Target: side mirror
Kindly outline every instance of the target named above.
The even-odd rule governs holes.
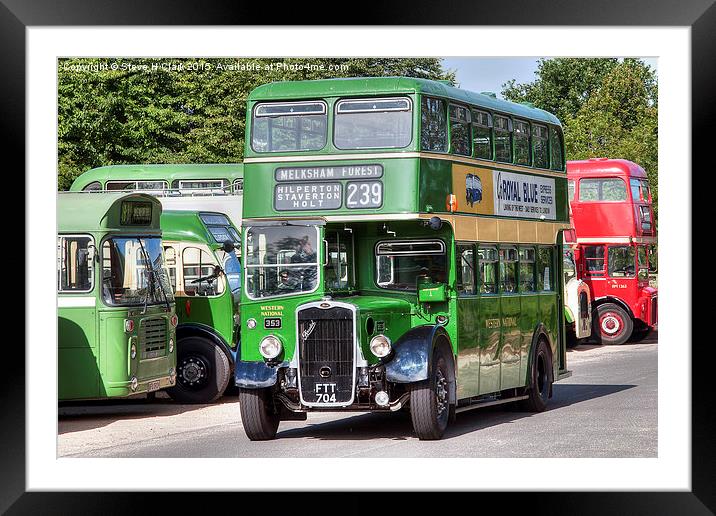
[[[235,250],[235,248],[234,244],[230,240],[226,240],[222,245],[222,249],[227,253],[229,253]]]

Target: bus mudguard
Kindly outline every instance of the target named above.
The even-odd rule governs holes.
[[[410,383],[428,379],[432,366],[433,350],[439,335],[443,334],[449,340],[447,333],[443,327],[439,325],[432,326],[422,326],[411,329],[398,339],[393,348],[393,358],[385,364],[386,378],[389,382],[400,383]]]
[[[289,363],[285,361],[279,364],[268,364],[263,361],[245,361],[239,360],[236,364],[234,375],[235,385],[241,388],[255,389],[271,387],[277,383],[277,373],[280,368],[288,367]]]
[[[232,350],[222,337],[215,332],[211,327],[202,324],[194,323],[186,323],[184,324],[179,324],[177,328],[177,341],[185,337],[192,336],[201,337],[210,341],[216,345],[224,352],[228,359],[230,367],[233,368],[236,361],[236,350]]]

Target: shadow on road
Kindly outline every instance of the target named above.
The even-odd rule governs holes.
[[[139,419],[151,417],[167,417],[202,409],[208,406],[232,403],[238,403],[238,396],[225,395],[212,404],[179,404],[167,397],[163,398],[149,399],[145,398],[102,400],[75,402],[61,402],[58,407],[58,434],[101,428],[117,421]]]
[[[363,414],[331,422],[311,424],[311,418],[309,414],[308,425],[279,432],[278,437],[283,439],[290,438],[308,438],[324,440],[366,440],[380,438],[398,440],[404,440],[414,437],[409,413],[397,413],[379,413]],[[465,434],[528,417],[540,416],[538,414],[519,411],[516,404],[507,404],[468,411],[458,414],[456,421],[448,427],[443,439],[455,438]],[[636,385],[598,385],[576,384],[555,384],[553,397],[548,406],[548,411],[566,407],[570,405],[613,394],[636,387]]]

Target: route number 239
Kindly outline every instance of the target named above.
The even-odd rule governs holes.
[[[381,182],[350,182],[347,185],[346,207],[351,208],[379,208],[382,204],[383,186]]]

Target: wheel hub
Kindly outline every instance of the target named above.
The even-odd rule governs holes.
[[[207,376],[207,367],[202,360],[193,356],[184,358],[178,368],[178,376],[182,384],[189,387],[193,387],[204,382]]]
[[[604,316],[601,321],[601,329],[603,333],[612,336],[618,334],[622,328],[622,324],[620,318],[613,314],[609,313]]]
[[[438,369],[437,374],[436,388],[437,410],[439,416],[446,410],[447,406],[447,381],[443,374],[441,370]]]

